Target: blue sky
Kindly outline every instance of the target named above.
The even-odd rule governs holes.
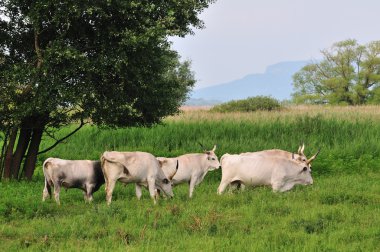
[[[222,83],[241,78],[249,74],[264,72],[267,66],[283,61],[308,60],[321,58],[320,50],[330,47],[333,43],[350,38],[357,39],[359,43],[366,43],[376,40],[380,40],[380,31],[378,27],[380,23],[380,0],[264,0],[219,0],[202,13],[200,17],[205,23],[206,28],[202,30],[196,30],[193,36],[189,35],[184,38],[172,38],[173,48],[179,52],[183,59],[192,59],[192,67],[198,81],[195,89]]]

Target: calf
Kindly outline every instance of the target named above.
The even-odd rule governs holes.
[[[59,196],[61,187],[62,186],[66,188],[78,188],[84,191],[84,199],[87,201],[93,201],[93,193],[97,191],[104,182],[104,177],[101,169],[101,165],[99,161],[81,160],[67,160],[56,158],[47,158],[43,164],[43,171],[45,179],[45,186],[43,192],[43,202],[47,197],[51,196],[51,186],[54,186],[54,194],[57,204],[60,204]]]

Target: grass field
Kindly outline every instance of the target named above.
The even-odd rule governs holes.
[[[0,251],[36,250],[63,250],[76,251],[81,250],[176,251],[180,250],[193,251],[379,251],[380,245],[380,106],[342,107],[296,106],[279,112],[231,113],[222,114],[188,109],[178,116],[167,118],[163,124],[150,128],[134,128],[113,130],[87,126],[64,143],[39,158],[35,177],[32,182],[0,182]],[[96,193],[92,204],[84,203],[82,193],[75,189],[61,192],[61,206],[57,206],[52,199],[42,204],[43,179],[41,165],[44,159],[51,156],[69,159],[97,159],[104,150],[129,151],[133,150],[148,151],[157,156],[175,156],[185,153],[201,151],[198,142],[207,146],[218,145],[216,152],[219,156],[224,154],[275,148],[295,151],[303,140],[306,145],[305,154],[309,156],[321,148],[321,153],[313,164],[314,185],[310,186],[298,186],[288,193],[273,193],[269,187],[251,188],[242,192],[226,193],[220,196],[215,193],[222,175],[220,170],[211,171],[196,190],[192,199],[188,199],[188,185],[174,187],[175,198],[171,200],[162,199],[155,206],[145,190],[140,201],[135,198],[133,185],[117,186],[111,206],[106,207],[104,186]],[[40,149],[50,146],[53,141],[45,138]],[[58,131],[58,135],[66,135],[71,127]]]

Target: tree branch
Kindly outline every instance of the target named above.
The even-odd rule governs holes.
[[[40,68],[42,64],[42,55],[41,50],[39,46],[39,34],[36,30],[34,33],[34,41],[35,51],[37,55],[37,68]]]
[[[37,155],[44,153],[52,149],[58,145],[60,143],[68,138],[75,133],[85,125],[87,123],[84,123],[83,118],[81,118],[81,122],[79,126],[73,131],[64,137],[58,140],[52,145],[44,150],[37,153]]]

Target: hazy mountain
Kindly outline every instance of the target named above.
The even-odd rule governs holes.
[[[241,79],[196,90],[194,90],[190,96],[190,100],[194,99],[198,99],[218,101],[226,101],[239,99],[243,99],[248,97],[261,95],[270,96],[279,100],[290,99],[293,91],[292,82],[292,75],[310,62],[308,61],[294,61],[292,62],[282,62],[269,66],[264,73],[254,74],[248,75]]]

